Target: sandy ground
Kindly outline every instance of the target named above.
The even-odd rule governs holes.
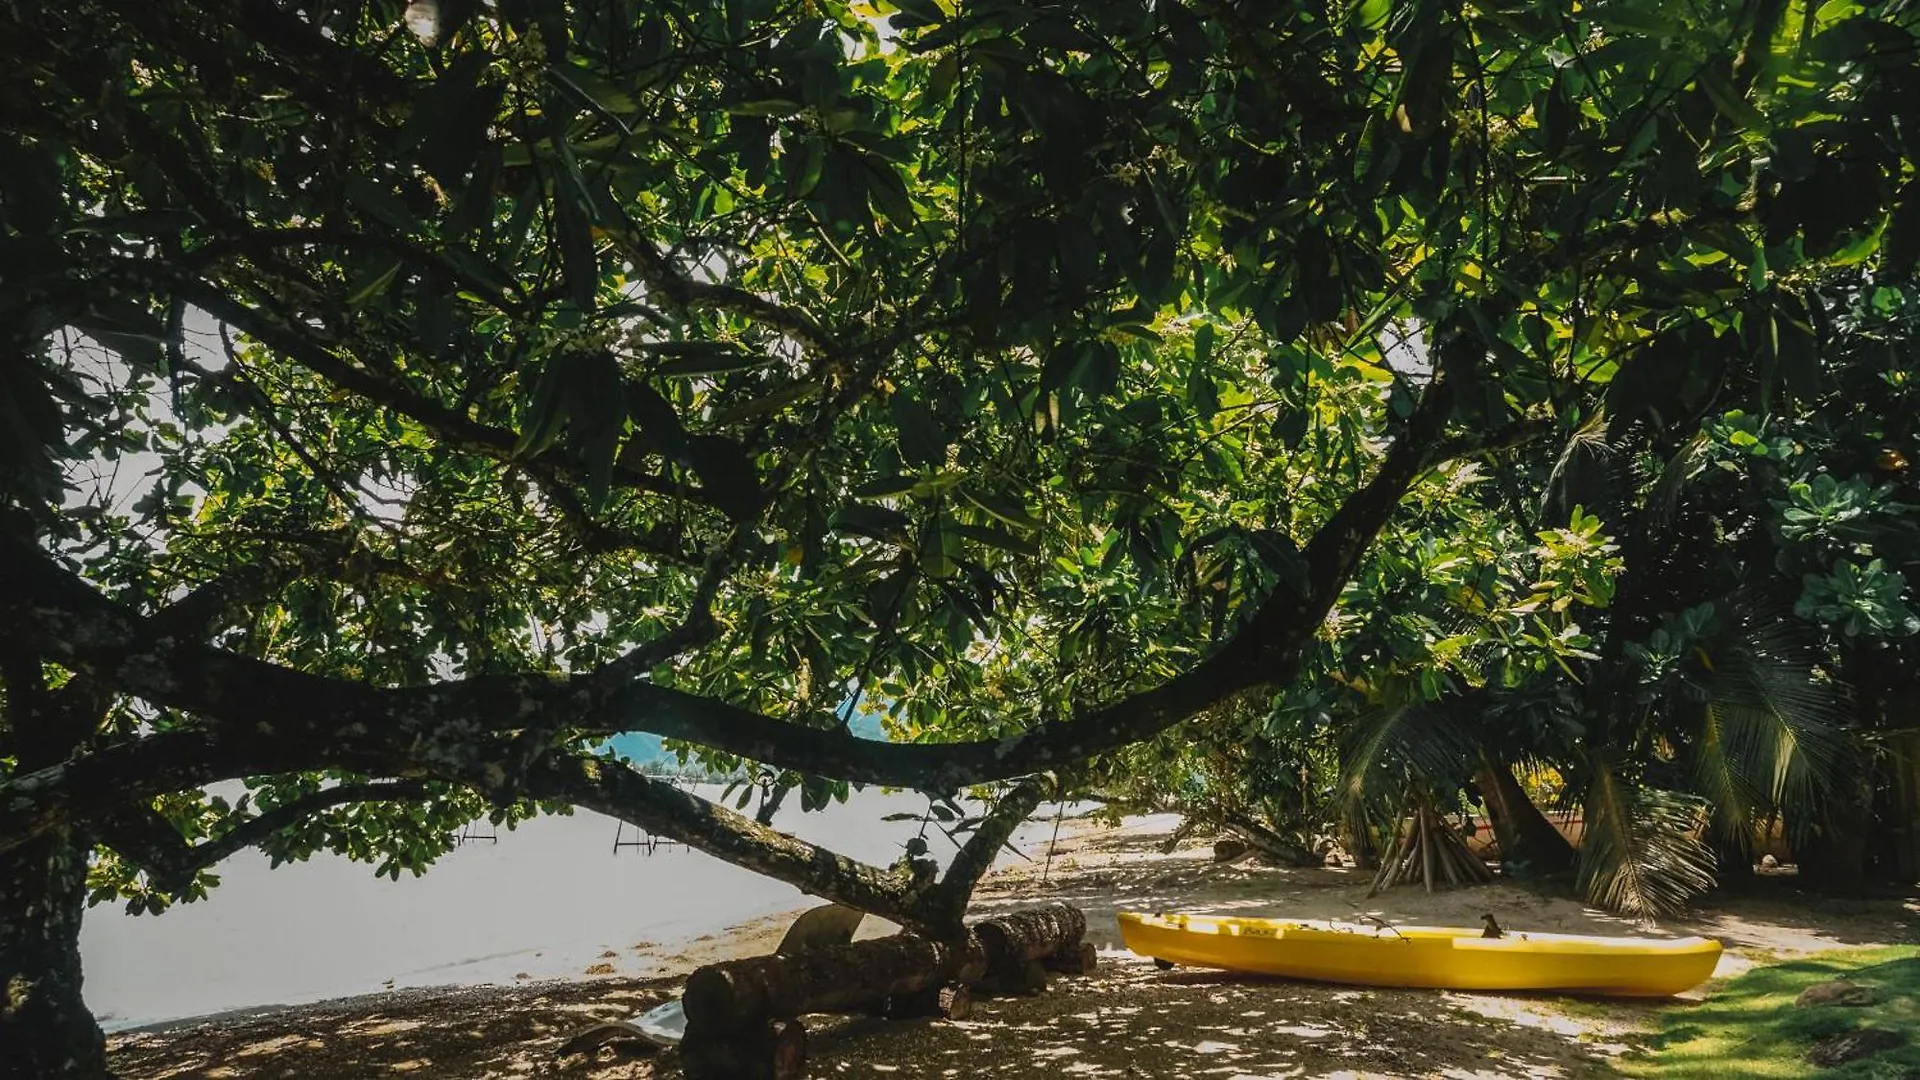
[[[1489,910],[1509,929],[1621,934],[1650,931],[1569,901],[1499,884],[1431,894],[1406,886],[1367,900],[1364,873],[1214,865],[1204,845],[1159,852],[1172,819],[1146,819],[1118,829],[1066,829],[1050,864],[1025,864],[995,872],[976,898],[979,915],[1056,899],[1083,907],[1103,963],[1090,977],[1059,977],[1044,995],[981,1001],[966,1022],[809,1018],[811,1075],[819,1077],[1039,1077],[1142,1078],[1575,1077],[1611,1075],[1608,1058],[1629,1051],[1661,1010],[1686,1009],[1714,984],[1672,1002],[1633,1004],[1335,987],[1185,970],[1164,972],[1120,949],[1113,914],[1117,909],[1210,911],[1317,919],[1368,915],[1401,922],[1473,925]],[[556,1056],[565,1035],[594,1020],[624,1018],[669,998],[679,979],[608,976],[476,988],[400,991],[119,1035],[111,1042],[115,1066],[125,1077],[501,1077],[549,1075],[603,1079],[680,1076],[674,1056],[603,1047],[596,1055]],[[1788,879],[1747,897],[1720,900],[1690,918],[1649,932],[1709,934],[1729,945],[1719,978],[1765,960],[1851,945],[1912,942],[1920,935],[1920,900],[1821,901],[1799,896]],[[785,928],[779,915],[672,946],[639,941],[626,946],[680,973],[714,959],[769,952]],[[869,921],[861,936],[890,932],[891,927]]]

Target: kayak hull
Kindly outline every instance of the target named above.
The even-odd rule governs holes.
[[[1333,922],[1305,922],[1189,915],[1148,915],[1122,911],[1119,920],[1123,941],[1135,953],[1175,964],[1355,985],[1489,991],[1541,991],[1603,996],[1666,997],[1688,990],[1711,977],[1723,949],[1719,942],[1701,938],[1656,939],[1510,932],[1501,938],[1486,938],[1478,928],[1392,927]]]

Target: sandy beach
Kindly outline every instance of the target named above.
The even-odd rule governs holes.
[[[1738,899],[1720,898],[1691,917],[1648,930],[1573,902],[1502,884],[1430,894],[1405,886],[1366,900],[1366,876],[1353,871],[1216,865],[1204,843],[1161,851],[1173,819],[1147,817],[1110,830],[1068,820],[1050,864],[1013,860],[985,881],[976,901],[977,915],[1053,900],[1082,906],[1103,962],[1091,977],[1058,977],[1043,995],[982,1001],[966,1021],[883,1021],[860,1018],[809,1018],[811,1076],[1057,1076],[1130,1078],[1573,1077],[1610,1074],[1607,1061],[1631,1050],[1661,1010],[1685,1009],[1711,991],[1714,983],[1669,1003],[1614,1003],[1323,986],[1186,970],[1164,972],[1120,949],[1113,914],[1118,909],[1176,909],[1342,919],[1364,914],[1394,921],[1472,925],[1487,910],[1512,929],[1709,934],[1729,946],[1715,982],[1758,963],[1846,946],[1915,941],[1920,900],[1817,901],[1793,894],[1790,878]],[[593,1056],[556,1054],[567,1033],[595,1020],[623,1018],[669,998],[691,968],[712,960],[771,951],[790,915],[780,910],[685,940],[608,951],[644,955],[648,973],[505,980],[501,985],[402,990],[126,1033],[113,1038],[114,1064],[126,1077],[373,1076],[491,1077],[562,1075],[605,1079],[679,1076],[673,1056],[606,1047]],[[1030,823],[1022,838],[1044,855],[1048,820]],[[861,936],[889,932],[885,924],[869,923]]]

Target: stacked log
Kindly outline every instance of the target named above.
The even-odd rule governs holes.
[[[976,939],[953,943],[902,934],[784,956],[751,957],[704,966],[690,976],[682,999],[690,1030],[696,1026],[715,1031],[741,1031],[771,1019],[790,1019],[809,1013],[866,1011],[883,999],[952,983],[978,981],[987,965]]]
[[[1062,967],[1069,963],[1068,952],[1077,963],[1086,928],[1085,916],[1079,909],[1065,905],[1052,905],[1042,908],[998,916],[981,921],[973,927],[973,935],[981,944],[987,964],[979,985],[989,993],[1026,994],[1044,990],[1051,959]]]
[[[681,1002],[688,1020],[681,1063],[688,1080],[797,1080],[804,1075],[805,1029],[798,1018],[809,1013],[861,1013],[899,1017],[927,1015],[963,1020],[971,1008],[973,987],[992,993],[1031,993],[1045,987],[1047,971],[1091,972],[1097,952],[1085,940],[1085,914],[1064,904],[983,919],[958,941],[941,941],[907,933],[789,955],[746,958],[701,967],[690,976]]]

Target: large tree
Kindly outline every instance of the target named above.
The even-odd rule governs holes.
[[[1400,497],[1433,465],[1583,421],[1613,373],[1645,373],[1645,408],[1669,414],[1736,353],[1797,378],[1821,324],[1795,277],[1805,265],[1912,243],[1904,129],[1883,120],[1910,99],[1912,36],[1862,5],[1761,2],[1676,16],[1665,5],[1173,3],[1095,5],[747,0],[582,4],[216,0],[51,5],[1,2],[0,477],[7,508],[0,530],[0,1048],[40,1074],[101,1072],[102,1042],[80,999],[74,937],[86,884],[153,910],[205,888],[213,861],[250,843],[293,858],[328,847],[417,871],[460,819],[570,803],[633,820],[727,859],[934,933],[951,932],[988,857],[1054,774],[1167,729],[1241,693],[1285,685]],[[591,749],[617,731],[659,733],[725,766],[745,760],[803,777],[809,805],[861,782],[929,792],[1024,778],[945,872],[862,866],[650,780]],[[890,741],[853,738],[843,703],[885,702]],[[204,788],[236,778],[250,794],[229,803]]]

